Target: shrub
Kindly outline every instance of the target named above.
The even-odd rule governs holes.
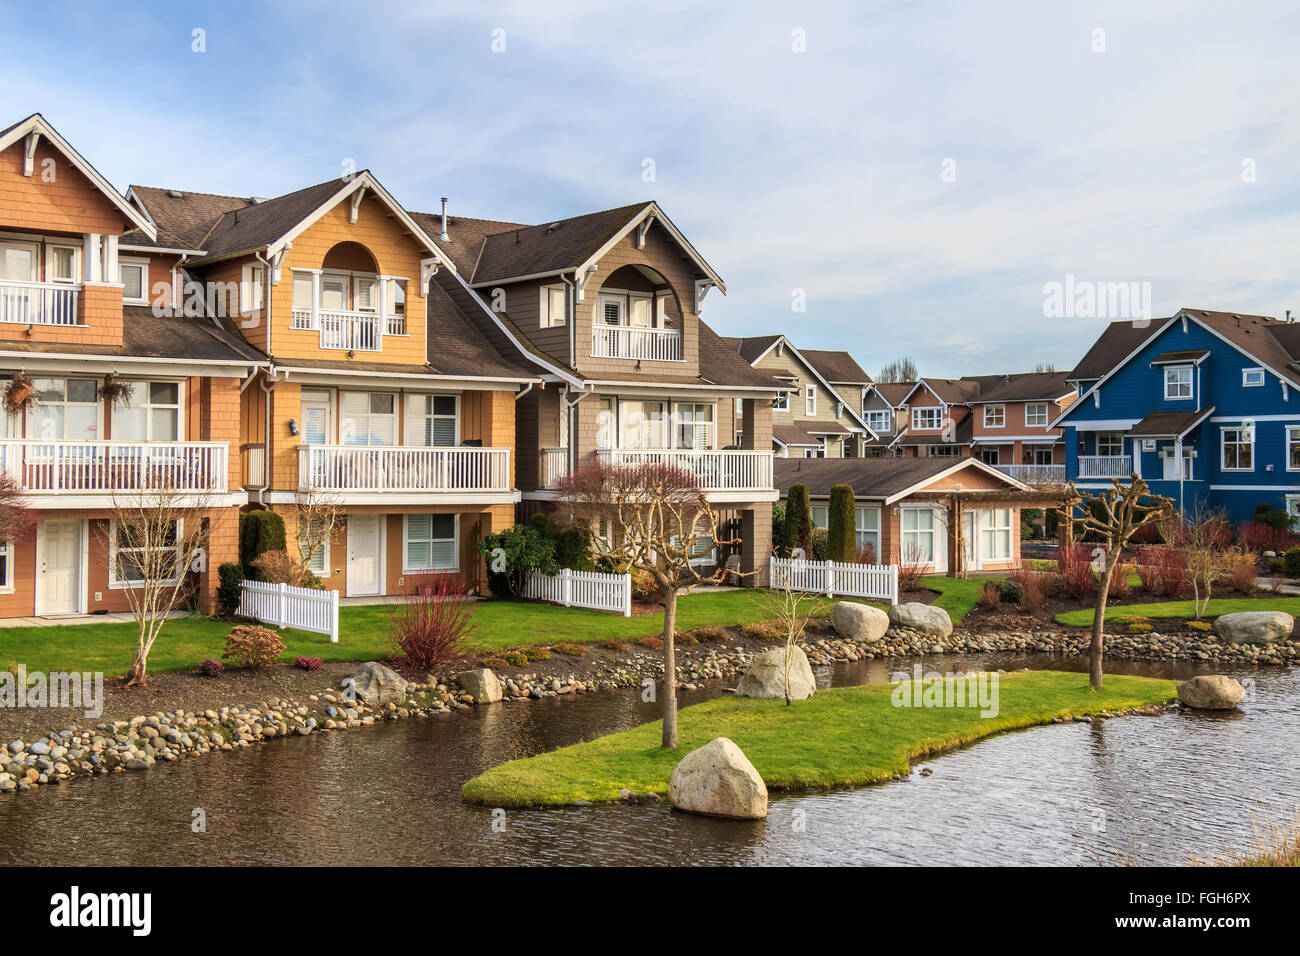
[[[876,564],[877,560],[875,548],[873,544],[867,544],[857,549],[856,558],[856,563],[867,564]]]
[[[1181,597],[1191,590],[1191,582],[1185,554],[1179,549],[1168,545],[1144,547],[1139,553],[1137,571],[1144,589],[1151,593],[1173,598]]]
[[[239,625],[232,629],[226,639],[222,659],[233,659],[247,667],[261,667],[274,663],[285,650],[285,646],[278,634],[274,631],[258,625]]]
[[[631,578],[631,592],[633,601],[639,603],[657,603],[661,597],[659,588],[654,578],[649,572],[633,568],[629,573]]]
[[[900,591],[912,591],[917,590],[928,563],[918,546],[914,542],[903,546],[898,568],[898,586]]]
[[[271,550],[263,553],[254,560],[253,567],[257,574],[257,579],[272,584],[283,584],[298,587],[321,589],[322,584],[319,578],[297,559],[293,557],[283,550]]]
[[[521,651],[508,651],[501,653],[500,657],[510,666],[522,667],[529,663],[528,655]]]
[[[815,561],[825,561],[830,559],[829,554],[829,550],[828,533],[826,529],[813,529],[811,536],[811,559]]]
[[[979,605],[987,609],[995,609],[1001,604],[1001,587],[996,582],[988,581],[983,584],[979,598]]]
[[[855,501],[852,487],[846,484],[838,484],[831,487],[828,512],[827,545],[827,559],[835,562],[850,563],[855,561],[857,554],[856,539],[857,535]]]
[[[487,562],[489,587],[493,593],[500,595],[521,595],[527,575],[534,570],[544,574],[553,574],[560,569],[555,559],[555,541],[534,524],[518,524],[501,531],[484,535],[478,543],[478,549]],[[504,555],[504,569],[500,570],[498,559]]]
[[[1186,625],[1191,629],[1202,632],[1207,632],[1212,631],[1212,625],[1210,622],[1201,620],[1189,620]]]
[[[787,494],[785,510],[785,526],[782,537],[782,546],[788,546],[790,550],[801,549],[805,558],[810,557],[812,550],[812,533],[810,497],[808,487],[800,482],[791,486]]]
[[[1002,582],[1000,589],[1000,600],[1012,603],[1018,603],[1021,599],[1023,589],[1022,584],[1018,581],[1013,579],[1009,579]],[[1012,571],[1013,576],[1017,573]]]
[[[499,670],[512,665],[502,657],[498,656],[490,656],[479,659],[479,663],[481,667],[495,670]]]
[[[1057,565],[1065,593],[1076,600],[1089,601],[1095,597],[1099,585],[1098,577],[1092,566],[1091,549],[1081,544],[1076,544],[1072,547],[1063,547],[1058,550]]]
[[[1300,546],[1286,551],[1283,557],[1283,572],[1286,577],[1291,578],[1300,578]]]
[[[567,642],[553,644],[553,650],[566,656],[581,657],[587,653],[587,648],[582,644]]]
[[[196,673],[202,676],[209,677],[215,677],[220,675],[225,671],[225,666],[219,661],[212,659],[205,659],[199,663],[196,669]]]
[[[1254,517],[1254,524],[1262,525],[1276,531],[1289,533],[1292,528],[1292,517],[1286,510],[1277,508],[1268,503],[1262,503],[1256,506]]]
[[[1129,577],[1133,572],[1133,564],[1121,562],[1114,570],[1108,590],[1108,600],[1121,599],[1130,596],[1132,592],[1132,587],[1129,582]]]
[[[523,654],[528,662],[542,661],[551,659],[552,655],[548,649],[539,647],[522,648],[520,652]]]
[[[725,640],[728,635],[727,629],[720,625],[712,625],[703,627],[696,629],[695,633],[700,640],[706,641]]]
[[[1008,581],[1003,585],[1004,592],[1002,597],[1015,600],[1024,610],[1032,612],[1043,606],[1050,592],[1051,582],[1053,577],[1050,573],[1023,568],[1011,570]],[[1007,594],[1014,594],[1015,598],[1009,598]]]
[[[540,532],[553,543],[555,563],[561,568],[583,571],[594,571],[595,567],[592,551],[592,537],[589,524],[583,520],[565,524],[556,521],[553,515],[540,511],[529,518],[528,524]]]
[[[1237,531],[1237,541],[1242,546],[1258,552],[1267,551],[1284,552],[1296,545],[1296,535],[1288,529],[1278,529],[1256,521],[1246,521],[1239,525]]]
[[[786,632],[777,621],[767,621],[765,622],[755,622],[744,625],[741,629],[742,634],[749,638],[759,640],[775,640],[780,639],[784,640]]]
[[[1134,635],[1148,633],[1154,629],[1151,623],[1145,620],[1136,620],[1130,620],[1126,627],[1127,632]]]
[[[313,671],[317,670],[321,667],[323,662],[321,658],[299,655],[295,661],[295,666],[306,671]]]
[[[389,605],[390,636],[405,668],[412,673],[423,673],[462,655],[467,641],[473,630],[472,605],[465,582],[455,575],[431,575],[418,588]]]
[[[238,611],[240,606],[242,594],[242,582],[244,578],[244,569],[240,564],[233,562],[221,563],[218,569],[219,583],[217,593],[218,611],[224,616],[234,616]]]
[[[239,524],[239,549],[240,561],[248,576],[253,577],[255,573],[254,562],[263,554],[269,551],[286,551],[286,537],[284,523],[282,517],[274,512],[262,510],[241,513]]]
[[[689,633],[677,633],[675,636],[675,643],[683,645],[694,645],[699,643],[699,639],[693,634],[688,632]]]
[[[657,637],[647,636],[638,639],[636,643],[641,646],[656,650],[663,650],[664,644],[663,640]]]
[[[604,640],[599,642],[598,646],[604,649],[619,652],[626,650],[625,646],[622,642],[615,640]]]
[[[1228,581],[1232,589],[1242,594],[1252,594],[1255,590],[1255,584],[1258,573],[1257,558],[1253,551],[1233,549],[1225,555],[1225,560]]]
[[[793,549],[793,540],[786,542],[786,507],[784,502],[778,501],[773,505],[772,516],[772,541],[775,555],[780,558],[789,558]]]

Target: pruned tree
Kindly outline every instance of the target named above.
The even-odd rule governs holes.
[[[784,631],[783,688],[787,707],[792,704],[790,681],[796,651],[805,634],[809,621],[821,608],[821,596],[813,593],[793,590],[789,587],[789,582],[777,579],[771,582],[772,589],[766,592],[763,601],[766,612]]]
[[[782,537],[782,544],[789,543],[793,555],[793,548],[801,551],[803,560],[811,559],[812,549],[812,533],[811,506],[809,490],[805,484],[795,482],[788,491],[785,509],[785,531]]]
[[[192,593],[187,575],[204,569],[213,523],[222,519],[211,505],[209,494],[178,489],[170,480],[158,475],[150,479],[148,490],[116,493],[106,535],[113,579],[121,584],[137,624],[136,645],[125,686],[146,686],[148,656],[171,613],[184,606]]]
[[[877,381],[881,383],[892,383],[915,382],[919,377],[919,370],[917,364],[910,357],[903,357],[890,362],[881,368]]]
[[[307,570],[317,555],[323,552],[344,519],[345,511],[339,497],[312,486],[308,486],[295,491],[293,506],[296,520],[297,549],[300,565]]]
[[[1168,520],[1176,513],[1172,499],[1151,493],[1147,484],[1140,476],[1132,475],[1126,483],[1117,478],[1112,479],[1112,488],[1081,501],[1082,514],[1072,516],[1073,526],[1085,532],[1091,532],[1100,540],[1102,556],[1101,580],[1098,588],[1089,653],[1090,682],[1093,688],[1100,690],[1103,685],[1104,623],[1109,587],[1123,551],[1135,533],[1142,527]]]
[[[618,568],[644,572],[653,579],[664,606],[664,673],[662,697],[663,726],[662,747],[671,749],[677,746],[675,627],[679,589],[705,583],[721,583],[729,573],[722,567],[705,576],[690,562],[706,544],[725,549],[739,544],[739,539],[720,540],[720,518],[706,498],[693,474],[668,464],[619,465],[596,462],[564,478],[558,485],[558,497],[568,508],[574,521],[586,522],[593,532],[591,544],[596,555]]]
[[[845,484],[838,484],[831,487],[828,511],[828,555],[830,560],[849,564],[857,561],[856,505],[852,486]]]

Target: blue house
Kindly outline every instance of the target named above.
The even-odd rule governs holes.
[[[1064,428],[1067,477],[1084,493],[1110,487],[1110,478],[1140,474],[1154,492],[1172,498],[1188,516],[1221,510],[1232,523],[1250,519],[1258,503],[1265,502],[1300,517],[1300,324],[1259,316],[1185,309],[1168,318],[1111,323],[1068,377],[1080,395],[1051,425]]]

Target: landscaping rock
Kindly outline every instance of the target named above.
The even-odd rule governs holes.
[[[881,609],[861,603],[846,601],[839,601],[832,608],[832,622],[837,633],[843,637],[867,643],[874,643],[884,636],[890,624],[889,615]]]
[[[942,608],[917,602],[894,605],[890,610],[888,616],[892,623],[901,627],[921,633],[944,638],[948,637],[953,632],[953,624],[947,612]]]
[[[736,819],[764,819],[767,814],[768,795],[765,784],[753,765],[734,742],[724,737],[719,737],[686,755],[674,769],[668,791],[668,798],[674,808],[691,813]]]
[[[360,665],[350,678],[357,698],[369,705],[380,705],[404,701],[408,685],[407,681],[391,669],[379,662],[371,661]],[[342,685],[347,686],[346,679]]]
[[[780,646],[756,656],[738,682],[735,691],[737,695],[756,698],[785,699],[785,676],[786,650]],[[790,664],[790,695],[792,700],[802,700],[815,695],[816,683],[806,654],[802,648],[794,647]]]
[[[1196,709],[1219,710],[1227,710],[1235,708],[1244,697],[1244,688],[1237,680],[1221,675],[1196,676],[1177,685],[1177,693],[1180,701],[1188,707]]]
[[[1261,644],[1272,643],[1289,638],[1294,627],[1294,618],[1289,614],[1279,611],[1251,611],[1233,613],[1222,615],[1214,621],[1214,630],[1216,635],[1228,643]]]
[[[465,672],[459,675],[458,680],[463,690],[474,697],[475,702],[481,704],[497,702],[501,700],[503,695],[502,683],[490,668],[482,668]]]

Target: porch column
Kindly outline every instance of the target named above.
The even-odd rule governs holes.
[[[318,330],[320,326],[319,316],[321,297],[321,272],[318,270],[313,270],[312,274],[311,305],[311,327]]]
[[[769,559],[772,553],[771,533],[772,529],[772,502],[752,504],[741,512],[741,572],[748,575],[741,578],[742,585],[750,587],[766,587],[769,583]]]
[[[757,399],[747,399],[743,403],[741,414],[741,422],[743,447],[748,450],[768,451],[772,450],[772,414],[770,406]]]

